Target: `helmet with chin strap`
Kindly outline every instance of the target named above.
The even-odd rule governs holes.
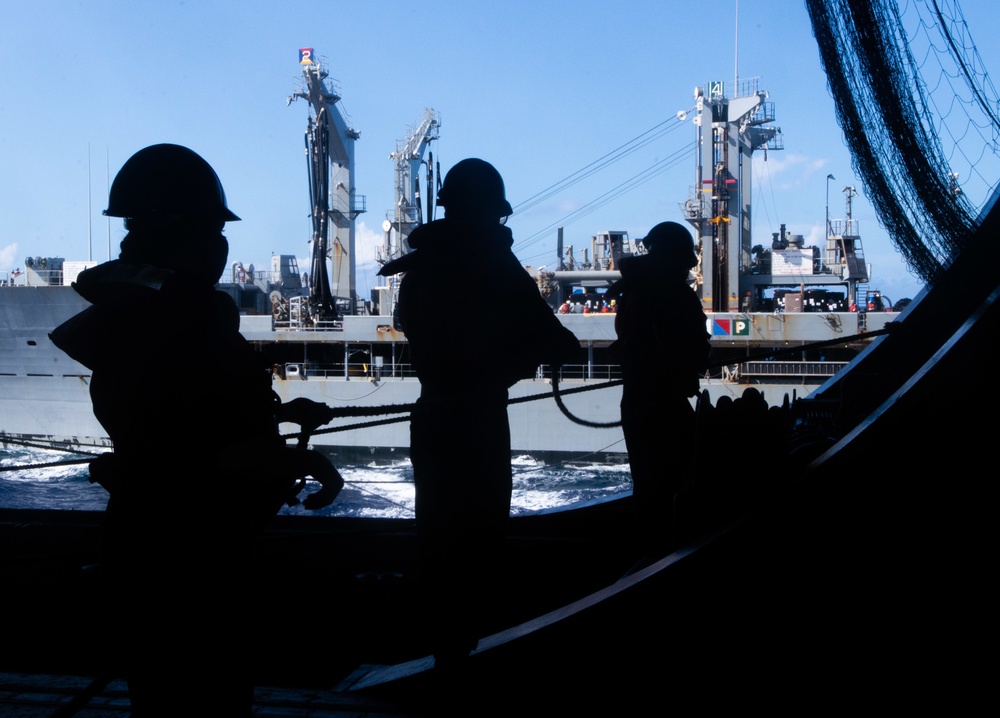
[[[685,264],[685,268],[691,268],[697,265],[697,257],[695,253],[693,240],[689,231],[678,223],[669,221],[660,223],[654,226],[645,237],[640,240],[648,253]]]
[[[140,150],[130,157],[118,172],[110,188],[108,208],[102,213],[107,216],[127,218],[168,215],[201,217],[225,222],[241,220],[228,207],[220,179],[208,162],[195,152],[180,145],[163,143],[150,146]]]
[[[449,170],[438,194],[438,205],[465,215],[481,216],[498,219],[511,215],[514,211],[505,196],[505,187],[501,174],[489,163],[479,158],[469,158],[460,161]]]

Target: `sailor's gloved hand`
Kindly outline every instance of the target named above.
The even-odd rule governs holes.
[[[275,414],[279,421],[299,424],[305,433],[310,433],[320,426],[329,423],[335,416],[335,410],[328,405],[301,397],[288,402],[280,404],[276,409]]]
[[[304,499],[302,503],[304,508],[308,510],[317,510],[325,507],[333,503],[342,488],[343,482],[338,486],[324,486],[319,490],[308,495]]]
[[[92,483],[97,483],[110,493],[114,493],[115,489],[123,483],[125,473],[123,463],[116,454],[110,452],[100,455],[90,462],[89,467],[90,476],[88,480]]]

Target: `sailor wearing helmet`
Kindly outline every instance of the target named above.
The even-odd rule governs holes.
[[[407,237],[413,251],[381,268],[380,276],[402,274],[397,315],[408,342],[412,362],[421,383],[421,395],[411,415],[411,454],[416,490],[416,515],[424,590],[422,610],[439,677],[453,677],[483,634],[489,601],[497,599],[499,587],[487,584],[505,539],[512,489],[510,431],[507,412],[508,388],[520,379],[533,377],[542,363],[555,368],[581,353],[577,338],[562,326],[511,249],[513,237],[504,222],[512,212],[500,173],[489,163],[477,157],[461,160],[447,173],[437,201],[445,210],[445,218],[418,227]],[[504,297],[503,308],[491,312],[457,302],[455,278],[469,275],[471,269],[480,285],[490,287]],[[476,382],[462,381],[461,371],[475,369]]]
[[[647,550],[661,553],[671,551],[675,542],[673,500],[686,478],[683,469],[689,461],[694,438],[695,414],[690,398],[699,393],[699,379],[708,368],[709,344],[706,315],[688,281],[690,270],[698,264],[690,232],[677,222],[665,222],[655,225],[642,241],[647,254],[623,258],[620,263],[621,278],[605,294],[615,305],[617,338],[610,350],[621,366],[623,384],[621,406],[622,426],[628,452],[639,527]]]

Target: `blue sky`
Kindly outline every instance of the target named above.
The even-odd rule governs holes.
[[[117,254],[122,224],[102,217],[109,178],[134,151],[161,141],[187,145],[209,160],[223,180],[230,206],[244,221],[226,226],[233,259],[266,267],[272,254],[307,256],[310,227],[303,139],[309,108],[301,99],[286,106],[286,98],[301,86],[298,48],[312,46],[342,94],[342,109],[357,132],[355,178],[369,210],[359,218],[358,290],[363,298],[375,282],[374,248],[393,203],[394,164],[388,156],[429,107],[441,114],[440,138],[430,146],[443,171],[464,157],[479,156],[498,166],[515,206],[666,120],[679,126],[610,168],[509,219],[520,260],[536,267],[554,262],[557,225],[564,224],[565,243],[583,247],[600,230],[625,230],[637,238],[661,220],[676,219],[694,181],[693,127],[675,118],[693,105],[693,89],[710,81],[757,78],[773,102],[786,149],[755,156],[755,243],[766,243],[782,223],[814,245],[822,238],[829,173],[830,217],[843,217],[843,186],[856,185],[861,195],[852,208],[873,273],[871,285],[894,299],[915,295],[922,284],[904,268],[864,197],[836,122],[804,3],[800,0],[742,0],[723,0],[712,3],[507,0],[503,2],[287,1],[0,0],[0,275],[39,255],[103,261]],[[595,206],[595,200],[652,165],[680,151],[685,159],[618,199]],[[967,3],[962,9],[972,28],[995,26],[1000,12],[989,2]],[[979,43],[988,69],[998,66],[997,50]]]

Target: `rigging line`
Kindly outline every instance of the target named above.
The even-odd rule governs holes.
[[[613,380],[561,391],[561,395],[566,395],[607,388],[617,386],[622,384],[622,380]],[[540,399],[548,398],[550,394],[546,392],[509,400],[508,405],[528,402]],[[553,382],[556,383],[556,377],[553,375]]]
[[[665,120],[636,137],[573,173],[564,179],[553,184],[514,206],[515,213],[519,211],[528,204],[534,201],[539,197],[554,190],[585,171],[633,144],[645,136],[657,130],[671,120]]]
[[[40,463],[24,465],[0,466],[0,472],[27,470],[63,466],[74,465],[88,463],[93,460],[93,456],[83,459],[78,459]]]
[[[581,455],[574,458],[545,465],[552,467],[562,467],[572,463],[586,462],[589,458],[600,455],[615,446],[623,443],[624,439],[620,439],[603,447]],[[514,476],[537,470],[536,467],[525,467],[512,472]]]
[[[95,452],[85,451],[78,448],[73,448],[68,445],[64,446],[60,446],[55,444],[40,444],[27,440],[22,440],[14,438],[8,436],[3,438],[5,443],[28,448],[53,451],[58,451],[89,456],[94,457],[106,452]],[[110,450],[110,445],[107,450]]]
[[[768,166],[766,178],[767,185],[770,195],[770,202],[761,202],[764,212],[766,222],[769,230],[773,230],[774,225],[780,215],[778,211],[778,203],[775,197],[775,191],[771,169]],[[765,180],[763,163],[752,162],[750,171],[754,173],[756,182],[758,187],[762,187]],[[751,218],[752,225],[751,230],[751,236],[756,236],[755,232],[760,225],[757,223],[758,216],[758,212],[754,212]],[[764,161],[764,165],[768,162],[765,148]],[[775,218],[771,218],[770,209],[774,210]]]
[[[844,338],[837,338],[775,350],[765,350],[753,353],[739,359],[738,363],[760,359],[771,358],[788,354],[799,353],[807,349],[814,349],[846,343],[856,338],[867,338],[888,334],[896,328],[890,322],[882,329]],[[579,418],[572,414],[561,400],[561,395],[623,384],[621,380],[607,382],[600,386],[581,387],[565,392],[561,392],[558,385],[558,376],[554,372],[552,380],[553,398],[563,414],[569,419],[575,423],[596,428],[611,428],[621,426],[621,421],[613,422],[593,422]],[[708,369],[719,368],[731,365],[734,361],[709,363]],[[530,398],[541,398],[548,395],[537,395]]]
[[[849,339],[838,338],[791,347],[778,350],[767,350],[751,354],[745,357],[741,357],[737,363],[780,356],[786,354],[799,353],[806,349],[812,349],[844,343],[857,336],[870,337],[889,333],[891,324],[888,324],[884,329],[868,332],[863,335],[853,335]],[[558,382],[558,376],[555,372],[552,379],[553,397],[560,410],[570,421],[585,426],[596,428],[614,428],[622,425],[621,420],[610,422],[594,422],[578,417],[570,412],[562,400]],[[735,363],[731,362],[716,362],[709,365],[708,369],[719,368]],[[619,380],[615,382],[607,382],[605,386],[623,383]],[[587,391],[598,387],[586,387]]]
[[[331,408],[334,413],[334,418],[340,417],[359,416],[370,416],[410,412],[414,405],[412,404],[391,404],[357,407],[349,407]],[[364,398],[371,395],[374,391],[362,397],[357,398]]]
[[[531,202],[537,198],[559,188],[572,180],[574,184],[579,179],[573,180],[581,175],[588,176],[601,167],[605,166],[636,150],[635,145],[640,139],[663,126],[668,121],[664,121],[587,165],[529,198],[515,205],[516,210]],[[648,138],[637,146],[640,147],[662,135],[664,131],[660,130],[653,138]],[[612,157],[612,162],[605,161]],[[626,148],[627,152],[621,154]],[[585,169],[590,171],[585,173]]]
[[[520,203],[514,210],[514,214],[518,214],[531,208],[591,176],[639,150],[673,130],[669,129],[657,134],[636,145],[619,155],[584,174],[572,179],[568,178],[561,183],[553,185],[554,189],[544,191],[533,198]]]
[[[595,428],[612,428],[622,426],[622,420],[610,422],[594,422],[580,418],[571,413],[565,405],[562,400],[558,385],[558,379],[557,374],[554,374],[552,379],[553,397],[560,411],[569,419],[573,422],[582,425]]]
[[[748,361],[763,359],[841,344],[845,344],[858,339],[867,339],[890,333],[895,330],[895,322],[891,322],[881,329],[817,342],[812,342],[780,349],[769,349],[749,353],[737,362],[729,361],[715,362],[709,365],[709,369],[718,368]],[[544,392],[508,400],[508,406],[548,398],[553,395],[558,403],[561,396],[607,388],[622,385],[622,380],[613,380],[565,390],[558,389],[558,381],[557,372],[552,377],[553,393]],[[314,430],[311,435],[323,434],[370,427],[406,421],[410,419],[408,415],[375,421]],[[361,410],[369,415],[376,414],[381,407],[368,407]],[[396,410],[409,411],[415,404],[408,405],[394,405]],[[282,436],[284,439],[300,438],[301,432]]]
[[[366,428],[400,422],[409,421],[410,417],[407,412],[407,415],[380,420],[313,430],[310,435],[334,433],[349,430]],[[614,380],[606,382],[571,389],[560,392],[564,395],[577,393],[616,386],[622,384],[621,380]],[[547,392],[507,400],[509,405],[518,404],[547,398],[551,395]],[[281,439],[299,439],[305,431],[282,435]],[[377,413],[380,407],[368,407],[364,409],[370,416]],[[406,407],[405,411],[410,411],[416,404],[407,405],[393,405],[398,408]]]
[[[872,338],[890,333],[896,329],[896,322],[891,322],[881,329],[843,337],[774,350],[765,350],[750,353],[735,363],[775,357],[807,350],[848,343],[853,340]],[[298,439],[304,436],[333,433],[408,421],[411,416],[407,415],[386,419],[315,430],[309,433],[303,432],[281,435],[282,439]],[[554,373],[552,379],[553,390],[552,394],[559,405],[562,396],[612,387],[622,385],[623,380],[613,380],[566,390],[558,389],[558,376]],[[7,471],[86,463],[99,454],[88,454],[89,458],[30,465],[0,467],[0,472]],[[350,415],[375,415],[379,413],[392,413],[409,412],[416,404],[392,405],[392,411],[382,412],[383,407],[362,407]],[[548,398],[550,394],[545,392],[508,400],[508,405],[523,403]],[[56,447],[44,447],[8,439],[7,442],[35,448],[70,451]],[[732,361],[710,363],[709,369],[732,365]],[[588,424],[594,426],[618,426],[619,422],[605,425],[599,424]],[[568,412],[564,411],[567,416],[571,416]]]
[[[398,423],[411,420],[409,414],[387,419],[313,430],[311,434],[312,436],[366,428],[394,423]],[[607,382],[575,388],[560,392],[564,395],[616,386],[621,384],[621,380],[613,380]],[[508,400],[508,405],[519,404],[549,398],[550,392],[545,392]],[[297,432],[295,433],[281,435],[281,439],[300,439],[306,432]],[[367,407],[369,414],[374,413],[380,407]],[[415,403],[408,405],[396,405],[397,407],[404,406],[414,407]]]
[[[367,398],[379,392],[386,384],[382,383],[380,384],[376,384],[372,390],[366,394],[358,396],[352,399],[336,397],[328,397],[329,401],[341,402],[354,401]]]
[[[606,452],[613,447],[620,445],[624,443],[624,438],[615,441],[601,448],[588,453],[574,459],[568,459],[559,463],[560,466],[571,462],[577,462],[582,461],[590,457]]]
[[[401,479],[363,479],[345,480],[345,484],[358,485],[366,484],[375,485],[385,485],[408,484],[412,484],[412,480],[400,478]]]
[[[554,228],[572,223],[610,202],[629,192],[674,167],[679,160],[684,158],[678,154],[687,150],[681,149],[630,178],[571,213],[545,227],[517,243],[514,251],[521,251]]]
[[[407,414],[402,416],[380,420],[340,426],[323,429],[318,429],[311,432],[298,432],[290,434],[281,435],[281,439],[297,439],[306,436],[324,434],[335,433],[348,430],[367,428],[401,422],[408,421],[411,417]],[[371,407],[371,409],[377,409],[377,407]]]
[[[357,482],[345,482],[345,484],[350,484],[359,492],[380,500],[391,505],[404,510],[411,514],[415,514],[414,509],[411,507],[393,500],[385,496],[361,487],[357,486]],[[398,483],[413,483],[411,482],[395,482]]]
[[[673,168],[683,158],[688,148],[681,148],[604,193],[563,218],[553,223],[518,243],[518,248],[522,248],[552,228],[578,219],[610,201],[658,176],[667,170]]]

